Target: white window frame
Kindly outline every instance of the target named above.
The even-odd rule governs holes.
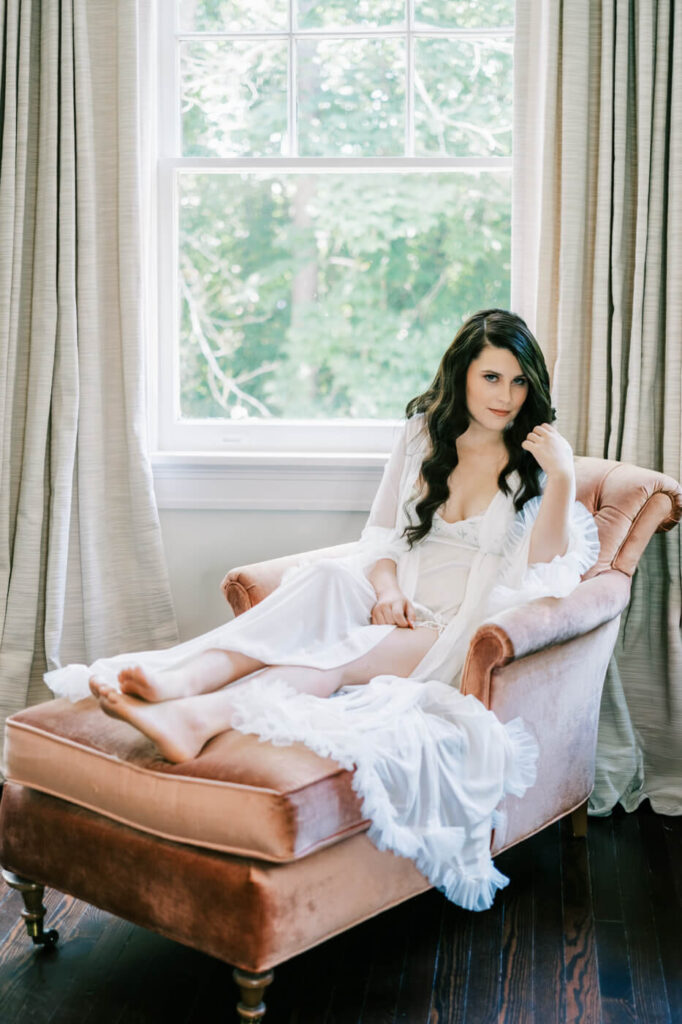
[[[156,264],[158,322],[151,360],[150,429],[156,490],[160,507],[353,509],[368,509],[399,420],[236,421],[211,419],[180,422],[178,411],[179,298],[177,285],[178,185],[180,172],[205,171],[228,174],[244,170],[339,172],[343,170],[369,173],[396,170],[413,173],[493,169],[511,171],[512,157],[414,158],[414,126],[412,92],[415,35],[459,37],[513,37],[513,28],[465,29],[415,28],[412,0],[406,0],[407,19],[404,28],[347,29],[234,33],[178,33],[176,0],[158,0],[158,120],[156,193],[158,246]],[[295,140],[295,40],[301,37],[400,37],[406,40],[406,96],[407,156],[389,158],[180,158],[181,132],[179,95],[180,81],[178,38],[240,38],[244,36],[289,39],[289,138]]]

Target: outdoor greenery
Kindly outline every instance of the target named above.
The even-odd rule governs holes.
[[[179,173],[179,273],[181,296],[181,409],[183,417],[381,418],[399,416],[407,399],[428,382],[442,353],[464,318],[479,307],[509,304],[510,246],[510,175],[508,169],[402,171],[393,167],[368,171],[328,169],[210,169],[214,157],[400,157],[406,154],[404,37],[297,38],[296,139],[289,138],[287,108],[287,38],[210,37],[180,41],[183,155],[204,158],[206,165]],[[492,157],[511,154],[511,36],[428,36],[428,29],[414,40],[414,155]],[[183,31],[285,30],[288,5],[274,0],[196,0],[179,4]],[[298,9],[299,28],[398,25],[404,18],[404,0],[306,0]],[[426,26],[482,28],[513,23],[513,1],[415,0],[415,19]]]

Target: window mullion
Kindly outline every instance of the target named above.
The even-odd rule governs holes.
[[[287,112],[289,139],[288,152],[293,157],[298,156],[299,149],[298,144],[298,136],[296,92],[298,75],[296,46],[294,33],[295,23],[295,0],[288,0],[289,7],[288,60],[288,83]]]
[[[406,43],[406,142],[405,153],[408,158],[414,156],[415,148],[414,103],[414,12],[413,8],[414,0],[406,0],[406,18],[407,22]]]

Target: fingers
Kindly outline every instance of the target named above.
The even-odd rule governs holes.
[[[523,442],[520,445],[530,451],[533,446],[560,436],[556,428],[551,424],[543,423],[535,426],[526,436]]]
[[[394,625],[400,628],[414,628],[416,619],[414,607],[408,600],[403,598],[387,602],[377,602],[371,611],[371,623],[379,625]]]

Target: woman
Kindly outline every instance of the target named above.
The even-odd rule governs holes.
[[[598,555],[597,527],[585,509],[576,502],[572,450],[554,427],[547,371],[540,348],[521,317],[493,308],[475,314],[459,330],[430,387],[408,404],[406,421],[388,463],[356,555],[302,566],[262,603],[219,629],[168,651],[127,655],[47,673],[46,680],[56,693],[84,696],[86,681],[105,713],[126,720],[154,741],[164,757],[177,763],[195,757],[208,740],[232,726],[281,743],[301,740],[351,766],[378,843],[414,857],[431,880],[464,906],[488,906],[495,888],[507,881],[490,865],[486,845],[495,807],[504,791],[522,793],[533,778],[534,745],[518,721],[503,727],[477,702],[458,693],[456,685],[471,634],[489,612],[548,593],[559,597],[571,590]],[[477,791],[476,812],[462,786],[475,776]],[[433,769],[425,784],[425,759]],[[343,690],[331,701],[314,700]]]

